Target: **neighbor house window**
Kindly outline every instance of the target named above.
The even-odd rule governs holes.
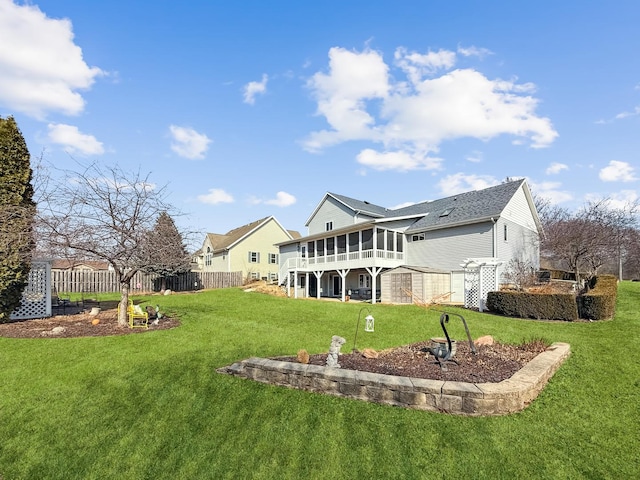
[[[251,278],[254,280],[259,280],[260,276],[259,272],[251,272]]]
[[[333,230],[333,222],[331,221],[327,222],[326,221],[325,227],[326,225],[326,231],[330,231]]]
[[[249,256],[248,257],[249,263],[259,263],[260,261],[260,253],[258,252],[249,252]]]
[[[278,264],[278,254],[270,253],[269,256],[269,264]]]
[[[421,241],[425,240],[425,233],[418,233],[420,234],[416,234],[412,235],[412,241]]]

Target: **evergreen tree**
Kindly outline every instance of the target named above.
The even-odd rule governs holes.
[[[27,284],[31,263],[31,255],[34,248],[33,227],[35,212],[35,204],[33,200],[32,173],[30,165],[30,155],[23,137],[13,117],[4,118],[0,117],[0,322],[7,322],[12,311],[20,305],[22,293]]]
[[[154,273],[160,275],[161,279],[161,290],[166,290],[166,279],[189,270],[190,266],[190,258],[182,236],[170,215],[166,212],[162,212],[158,217],[153,229],[150,233],[145,244],[145,250],[147,267],[144,270],[149,273]]]

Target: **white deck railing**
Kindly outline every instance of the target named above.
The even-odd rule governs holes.
[[[380,250],[365,250],[353,252],[334,254],[323,256],[289,258],[282,267],[280,272],[297,271],[332,270],[339,269],[351,269],[373,267],[379,267],[392,268],[401,265],[404,259],[404,252],[399,252]]]

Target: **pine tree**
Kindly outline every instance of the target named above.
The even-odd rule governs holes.
[[[190,258],[182,236],[170,215],[166,212],[162,212],[157,219],[154,228],[150,233],[145,244],[146,262],[148,266],[144,270],[149,273],[154,273],[160,275],[161,279],[161,290],[166,290],[166,279],[189,270],[190,264]]]
[[[35,212],[35,204],[33,200],[32,173],[30,165],[30,155],[23,137],[13,117],[0,118],[0,323],[7,322],[12,311],[20,305],[22,293],[27,284],[31,263],[31,255],[34,248],[33,227]]]

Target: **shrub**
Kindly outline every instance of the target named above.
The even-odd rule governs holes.
[[[488,293],[487,300],[487,308],[493,312],[507,316],[523,318],[548,319],[570,321],[578,319],[578,312],[575,297],[570,294],[544,294],[508,291],[495,291]]]
[[[577,298],[578,308],[581,318],[592,320],[599,320],[611,318],[615,315],[615,307],[617,296],[617,280],[615,276],[608,275],[593,277],[589,282],[589,291]]]
[[[0,117],[0,217],[2,224],[0,231],[0,323],[9,321],[11,312],[20,305],[22,293],[28,282],[28,277],[31,265],[31,255],[34,247],[33,234],[33,224],[35,212],[35,205],[33,201],[32,172],[30,165],[30,156],[24,139],[13,117],[5,119]]]

